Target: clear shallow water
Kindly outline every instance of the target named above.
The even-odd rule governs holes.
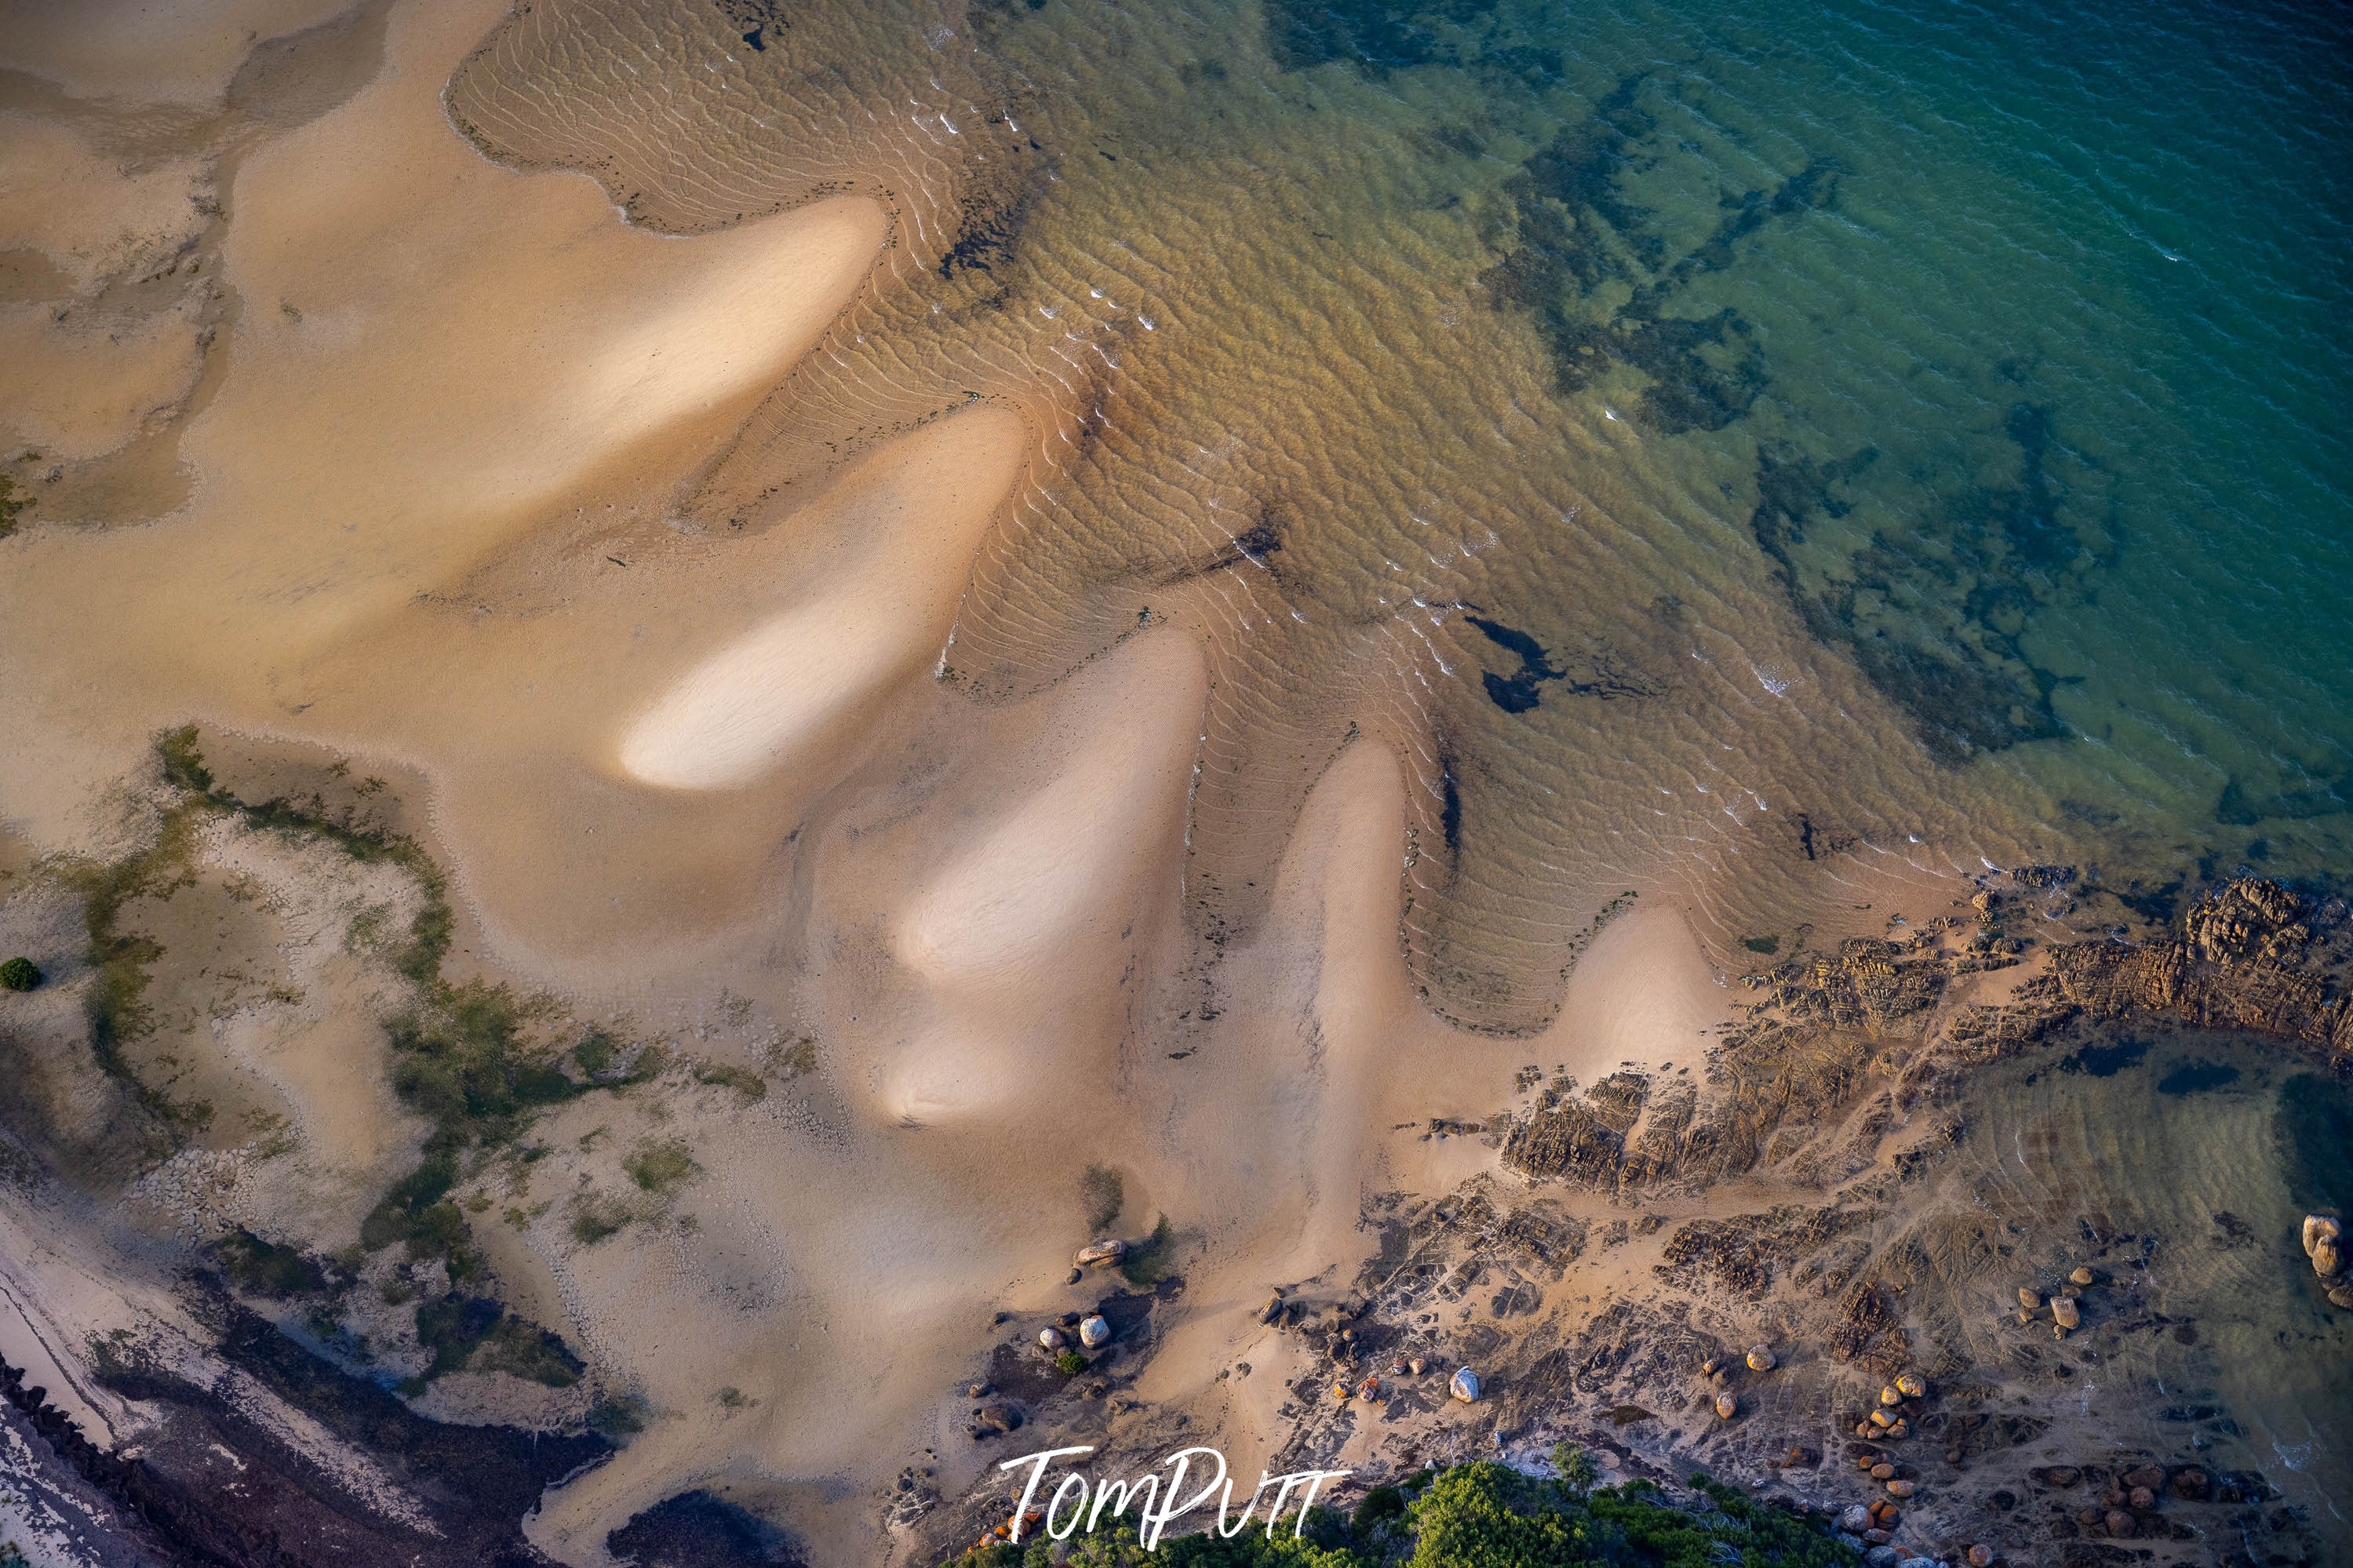
[[[500,156],[590,168],[646,223],[695,230],[842,186],[878,191],[903,226],[878,287],[718,468],[701,510],[760,528],[796,479],[977,395],[1018,404],[1046,431],[1042,459],[979,561],[944,674],[984,700],[1036,689],[1155,617],[1204,630],[1217,658],[1187,879],[1197,932],[1213,944],[1249,927],[1303,789],[1353,732],[1395,743],[1416,773],[1407,937],[1434,1006],[1470,1025],[1516,1029],[1542,1021],[1599,906],[1625,887],[1672,887],[1715,916],[1718,938],[1772,929],[1863,867],[2068,858],[2156,881],[2248,862],[2300,876],[2343,867],[2353,758],[2346,399],[2347,23],[2325,9],[1648,5],[989,3],[792,7],[554,0],[504,26],[451,84],[452,110]]]
[[[2327,1303],[2297,1244],[2302,1215],[2353,1190],[2353,1090],[2265,1043],[2200,1034],[2120,1039],[1998,1064],[1969,1082],[1957,1097],[1968,1134],[1954,1153],[1942,1215],[1922,1232],[1931,1283],[1915,1301],[1938,1353],[2024,1381],[2039,1405],[2075,1407],[2094,1418],[2087,1431],[2057,1436],[2035,1452],[2042,1463],[2098,1462],[2108,1448],[2260,1474],[2282,1497],[2249,1515],[2198,1517],[2217,1553],[2240,1545],[2261,1561],[2335,1561],[2353,1534],[2344,1499],[2353,1481],[2353,1405],[2342,1396],[2342,1369],[2353,1340],[2353,1319]],[[2013,1286],[2053,1279],[2078,1261],[2091,1261],[2105,1278],[2093,1295],[2088,1331],[2063,1350],[2010,1327],[2005,1310]]]

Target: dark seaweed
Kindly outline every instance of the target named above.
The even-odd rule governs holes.
[[[743,1509],[707,1491],[699,1489],[675,1495],[635,1515],[627,1524],[608,1534],[606,1548],[614,1557],[637,1568],[770,1568],[800,1563],[783,1532]]]
[[[767,37],[788,30],[789,21],[779,0],[717,0],[717,8],[745,44],[754,50],[765,52]]]
[[[1441,749],[1439,754],[1442,802],[1441,823],[1443,840],[1450,854],[1460,851],[1462,816],[1462,799],[1452,754],[1449,750]]]
[[[1496,0],[1270,0],[1265,8],[1268,49],[1281,70],[1293,72],[1337,62],[1376,80],[1399,69],[1437,63],[1461,63],[1446,30],[1492,14]]]
[[[1538,683],[1566,680],[1569,693],[1607,700],[1653,696],[1657,692],[1641,678],[1623,671],[1606,649],[1593,658],[1590,679],[1569,679],[1566,672],[1553,666],[1547,650],[1531,635],[1478,614],[1467,614],[1465,618],[1492,642],[1520,658],[1520,669],[1507,677],[1483,671],[1484,690],[1496,706],[1510,713],[1523,713],[1539,705]]]
[[[2273,1122],[2283,1157],[2286,1182],[2293,1203],[2304,1210],[2341,1207],[2353,1201],[2353,1090],[2341,1079],[2318,1073],[2302,1072],[2290,1077],[2281,1087]]]
[[[1635,407],[1644,426],[1664,433],[1722,429],[1746,414],[1767,384],[1764,357],[1745,318],[1728,307],[1699,318],[1674,314],[1670,307],[1695,277],[1731,267],[1737,246],[1773,221],[1829,205],[1835,196],[1837,164],[1819,158],[1775,187],[1724,195],[1722,219],[1704,241],[1672,258],[1649,212],[1622,194],[1621,177],[1645,165],[1638,146],[1657,133],[1657,121],[1636,101],[1645,79],[1630,74],[1596,102],[1588,118],[1565,126],[1503,187],[1514,205],[1513,229],[1502,243],[1505,255],[1483,278],[1497,303],[1530,312],[1549,351],[1558,390],[1576,392],[1612,363],[1641,371],[1648,384]],[[1620,279],[1634,286],[1626,303],[1599,314],[1594,297],[1599,285]]]
[[[2227,781],[2213,812],[2216,822],[2225,826],[2250,826],[2265,820],[2307,820],[2343,814],[2353,809],[2353,770],[2346,770],[2313,784],[2274,791],[2265,795],[2252,795],[2235,777]]]
[[[2238,1068],[2202,1059],[2193,1059],[2178,1065],[2160,1079],[2157,1088],[2160,1093],[2178,1097],[2221,1087],[2236,1082],[2242,1075]]]
[[[2017,479],[2010,484],[1971,484],[1942,493],[1899,534],[1877,530],[1864,545],[1831,563],[1830,551],[1804,552],[1810,521],[1842,519],[1853,510],[1847,493],[1877,461],[1871,447],[1823,463],[1791,450],[1759,447],[1751,532],[1813,637],[1847,648],[1874,685],[1906,712],[1930,752],[1948,763],[2024,742],[2062,738],[2070,733],[2050,700],[2061,679],[2025,658],[2016,628],[2035,610],[2079,602],[2084,593],[2079,568],[2100,552],[2064,521],[2063,489],[2052,474],[2052,415],[2046,407],[2019,402],[2003,417],[2000,435],[2015,448]],[[1891,606],[1903,606],[1901,619],[1883,623]]]
[[[2058,1064],[2061,1072],[2108,1079],[2126,1068],[2139,1066],[2150,1049],[2147,1042],[2125,1037],[2108,1045],[2086,1045],[2065,1057]]]

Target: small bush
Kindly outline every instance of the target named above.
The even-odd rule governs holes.
[[[1155,1285],[1167,1273],[1171,1261],[1172,1226],[1164,1214],[1157,1218],[1154,1230],[1142,1243],[1130,1246],[1118,1268],[1131,1288],[1145,1289]]]
[[[1091,1234],[1105,1233],[1118,1218],[1124,1206],[1124,1184],[1117,1171],[1099,1164],[1087,1166],[1082,1179],[1082,1198],[1088,1210],[1087,1227]]]
[[[577,1382],[586,1367],[556,1334],[509,1314],[501,1319],[483,1340],[472,1361],[479,1371],[504,1373],[554,1388],[568,1387]]]
[[[575,1239],[584,1246],[593,1246],[618,1233],[637,1215],[624,1204],[598,1194],[588,1194],[575,1199],[569,1228]]]
[[[590,1429],[605,1436],[619,1440],[644,1431],[643,1405],[632,1397],[607,1398],[593,1407],[586,1417],[586,1424]]]
[[[689,1179],[698,1169],[684,1141],[677,1139],[641,1142],[623,1162],[623,1168],[640,1189],[658,1194]]]
[[[1065,1350],[1057,1356],[1052,1363],[1058,1371],[1067,1376],[1073,1376],[1086,1370],[1091,1364],[1088,1359],[1076,1350]]]
[[[696,1065],[693,1075],[698,1083],[732,1088],[748,1102],[756,1102],[764,1099],[768,1091],[767,1083],[758,1072],[738,1065],[705,1062]]]
[[[9,959],[0,965],[0,985],[10,991],[21,993],[30,992],[42,984],[45,977],[41,970],[29,959],[20,955]]]
[[[322,1268],[296,1249],[274,1244],[240,1228],[223,1237],[215,1247],[227,1277],[240,1289],[251,1294],[279,1299],[326,1289],[327,1281]]]

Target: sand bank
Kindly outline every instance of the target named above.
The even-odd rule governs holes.
[[[217,102],[257,44],[313,26],[352,8],[352,0],[107,0],[62,6],[37,0],[8,0],[0,6],[0,63],[56,83],[79,98],[198,108]]]
[[[988,408],[956,416],[931,432],[897,442],[844,478],[835,494],[794,524],[803,544],[776,596],[804,602],[772,616],[705,657],[630,723],[618,747],[620,767],[637,780],[675,788],[720,789],[747,784],[794,754],[833,739],[879,691],[927,666],[945,639],[973,552],[1015,479],[1021,449],[1021,421],[1009,412]]]

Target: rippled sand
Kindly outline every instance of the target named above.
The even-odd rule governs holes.
[[[352,89],[331,103],[262,93],[235,58],[174,47],[175,12],[111,43],[25,26],[11,58],[51,83],[0,159],[0,241],[40,254],[75,310],[129,310],[101,280],[154,267],[136,330],[82,333],[49,304],[0,306],[44,374],[0,391],[9,437],[62,461],[32,526],[0,545],[0,669],[19,713],[0,768],[0,816],[39,854],[111,849],[137,834],[152,735],[175,722],[316,748],[393,777],[459,894],[460,970],[545,988],[575,1014],[679,1041],[747,1072],[805,1046],[777,1093],[576,1100],[546,1117],[548,1192],[617,1184],[617,1151],[676,1135],[694,1151],[691,1218],[584,1243],[556,1216],[480,1231],[501,1287],[659,1417],[606,1465],[552,1492],[531,1535],[564,1562],[601,1563],[609,1532],[691,1486],[789,1516],[819,1561],[872,1561],[875,1489],[914,1453],[948,1443],[988,1313],[1059,1311],[1092,1170],[1117,1172],[1131,1231],[1167,1215],[1188,1250],[1188,1308],[1135,1392],[1173,1407],[1229,1400],[1236,1441],[1271,1440],[1276,1384],[1219,1389],[1271,1284],[1354,1276],[1374,1193],[1447,1191],[1493,1163],[1477,1141],[1412,1136],[1433,1119],[1484,1120],[1530,1062],[1591,1082],[1620,1065],[1700,1071],[1752,955],[1941,915],[1993,864],[2175,849],[2102,829],[2032,773],[1971,764],[1850,640],[1809,623],[1799,557],[1761,549],[1758,447],[1665,446],[1673,421],[1625,366],[1569,388],[1537,315],[1496,303],[1542,115],[1481,111],[1402,76],[1288,68],[1226,14],[881,4],[800,6],[464,0],[315,36]],[[340,1247],[415,1130],[353,1111],[373,1040],[278,1021],[217,1041],[220,1080],[353,1155],[306,1223]],[[1802,157],[1755,154],[1772,223],[1828,222]],[[1696,201],[1674,217],[1703,290],[1722,213]],[[252,7],[258,33],[310,38],[293,7]],[[988,1456],[954,1449],[939,1487],[970,1490]],[[1732,396],[1710,360],[1684,395]]]

